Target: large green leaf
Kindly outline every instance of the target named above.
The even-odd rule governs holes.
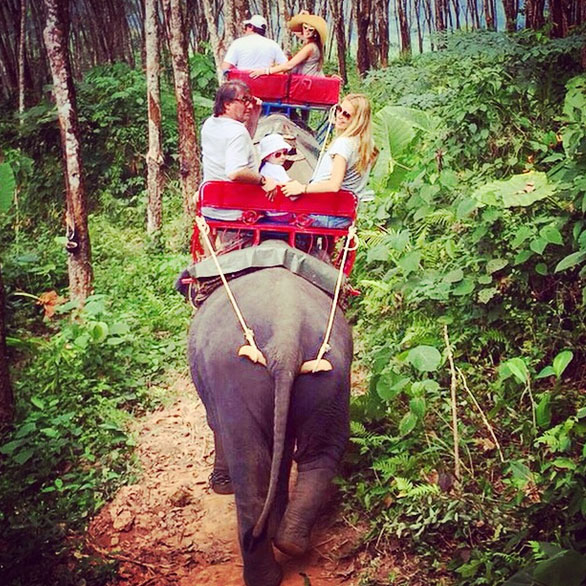
[[[373,172],[375,179],[379,180],[384,179],[396,186],[401,182],[407,171],[407,160],[412,153],[412,149],[408,148],[414,141],[419,132],[431,132],[436,126],[436,122],[424,112],[410,108],[394,106],[386,106],[377,112],[373,118],[373,130],[375,142],[380,150],[379,156]]]
[[[484,185],[479,188],[473,193],[473,197],[481,204],[507,208],[512,207],[527,207],[538,201],[542,200],[552,195],[556,189],[555,185],[549,183],[548,179],[545,173],[537,172],[532,172],[513,176],[507,180],[494,181]]]
[[[560,272],[568,269],[573,267],[578,264],[582,263],[586,258],[586,250],[580,250],[582,251],[575,252],[563,258],[556,266],[554,272]]]
[[[435,347],[426,345],[420,345],[410,350],[407,357],[407,360],[413,367],[422,372],[429,372],[437,370],[441,361],[441,354]]]
[[[0,213],[6,212],[10,207],[13,201],[16,184],[13,172],[11,166],[5,162],[0,164]]]

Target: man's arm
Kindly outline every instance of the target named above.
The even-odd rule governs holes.
[[[252,106],[252,111],[245,125],[251,137],[254,137],[257,127],[262,108],[262,101],[258,98],[254,97],[255,101]]]
[[[256,184],[262,186],[265,191],[269,192],[275,189],[277,185],[276,181],[271,178],[262,176],[260,173],[246,167],[244,167],[234,171],[228,175],[230,180],[250,184]]]
[[[235,68],[235,66],[233,64],[226,61],[223,61],[221,64],[220,68],[222,72],[224,72]]]

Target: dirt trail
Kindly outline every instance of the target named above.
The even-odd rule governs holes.
[[[91,523],[88,533],[88,544],[97,552],[120,561],[119,571],[111,586],[200,586],[242,586],[242,568],[236,533],[236,515],[233,497],[217,495],[208,490],[207,480],[213,461],[213,440],[206,423],[204,409],[189,380],[179,380],[174,386],[180,393],[180,398],[171,406],[148,415],[139,422],[137,452],[142,468],[142,474],[136,484],[123,487]],[[351,586],[356,560],[347,557],[358,539],[357,531],[336,522],[334,511],[322,516],[312,536],[313,548],[302,558],[293,560],[277,553],[285,573],[283,586],[330,586],[343,584]]]

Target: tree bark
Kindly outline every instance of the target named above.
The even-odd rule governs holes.
[[[555,38],[562,38],[567,36],[571,20],[570,19],[570,0],[550,0],[550,11],[552,26],[551,36]]]
[[[216,23],[214,7],[212,5],[212,0],[202,0],[204,12],[208,27],[210,41],[218,75],[218,79],[221,84],[223,80],[221,70],[221,64],[223,60],[226,48],[219,36],[217,24]]]
[[[343,14],[344,4],[338,0],[330,0],[330,8],[333,22],[333,26],[336,40],[338,67],[339,73],[343,80],[344,84],[348,82],[346,62],[346,41]]]
[[[411,40],[409,24],[407,18],[405,0],[396,0],[397,14],[399,22],[400,37],[401,47],[400,51],[403,56],[411,56]]]
[[[489,30],[496,30],[495,9],[494,0],[483,0],[484,8],[484,13],[486,24],[486,28]]]
[[[88,227],[86,198],[77,115],[75,90],[72,79],[68,48],[68,26],[69,20],[65,0],[44,0],[46,11],[46,25],[44,31],[44,38],[53,80],[53,91],[57,107],[65,169],[67,238],[69,287],[71,298],[83,302],[92,291],[92,278],[91,251]]]
[[[506,24],[506,32],[515,32],[517,27],[518,4],[518,0],[503,0],[503,5],[505,14]]]
[[[364,76],[371,67],[370,56],[368,44],[368,33],[371,17],[370,11],[371,7],[370,0],[357,0],[356,5],[356,19],[358,43],[357,52],[357,67],[361,76]]]
[[[162,161],[161,134],[160,78],[159,41],[159,30],[157,14],[157,0],[145,0],[145,30],[148,118],[148,126],[149,148],[147,154],[147,187],[148,193],[147,216],[147,234],[152,235],[160,231],[162,224],[162,178],[161,165]]]
[[[195,204],[194,199],[200,179],[199,151],[197,143],[190,79],[189,63],[187,52],[187,42],[185,34],[185,22],[180,0],[163,0],[174,76],[174,85],[177,104],[180,168],[180,173],[185,211],[188,216],[195,216]]]
[[[19,77],[19,106],[18,110],[21,117],[20,120],[20,124],[22,124],[23,120],[22,116],[25,108],[25,55],[26,21],[26,0],[21,0],[20,26],[19,39],[18,61]]]
[[[5,312],[5,292],[2,279],[1,266],[0,269],[0,424],[8,423],[12,420],[14,400],[12,389],[10,382],[9,367],[6,345]]]

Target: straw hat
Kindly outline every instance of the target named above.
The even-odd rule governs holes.
[[[304,23],[316,29],[321,39],[322,46],[325,46],[327,38],[327,25],[325,20],[319,16],[311,14],[299,14],[292,17],[287,26],[292,31],[301,31]]]
[[[272,133],[262,138],[259,143],[260,156],[263,161],[268,156],[278,151],[285,150],[288,154],[291,149],[291,145],[287,143],[281,135],[276,133]]]

